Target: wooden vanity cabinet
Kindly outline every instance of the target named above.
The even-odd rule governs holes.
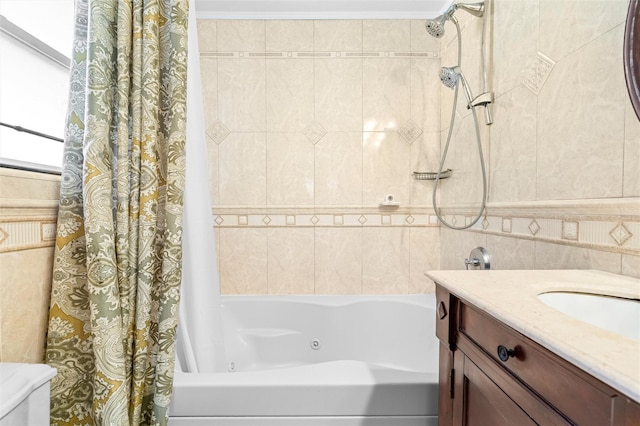
[[[443,287],[437,284],[436,288],[437,306],[436,334],[440,342],[439,425],[519,426],[524,425],[619,425],[623,426],[640,425],[640,405],[616,391],[572,364],[470,304],[458,298]]]

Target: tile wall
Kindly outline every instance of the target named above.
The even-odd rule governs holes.
[[[433,171],[438,164],[440,128],[439,41],[426,36],[423,21],[399,20],[301,20],[297,21],[259,20],[202,20],[198,22],[201,68],[211,171],[210,178],[222,290],[225,294],[314,294],[407,293],[430,291],[431,286],[422,272],[439,266],[439,229],[430,205],[432,185],[412,179],[412,171]],[[379,208],[388,193],[400,204],[395,208]]]
[[[485,140],[485,152],[490,172],[489,201],[485,216],[468,232],[457,232],[441,228],[441,268],[458,269],[465,267],[462,260],[475,245],[483,245],[494,253],[496,267],[503,269],[554,268],[600,269],[640,277],[640,121],[636,118],[627,95],[622,64],[624,23],[628,4],[627,0],[579,1],[524,0],[518,1],[497,0],[493,2],[490,58],[493,72],[492,84],[495,94],[494,123],[490,128],[481,124]],[[479,201],[468,194],[478,167],[469,143],[467,149],[453,148],[449,168],[474,172],[446,182],[441,188],[441,199],[451,220],[466,221]],[[479,20],[461,15],[463,30],[463,69],[470,69],[468,77],[474,90],[481,88],[481,76],[477,73],[482,30]],[[473,127],[472,118],[462,105],[457,111],[462,120],[454,129],[454,146],[466,144]],[[444,88],[442,96],[442,141],[446,136],[452,95]],[[442,61],[445,65],[455,62],[456,47],[450,39],[443,42]]]
[[[495,266],[501,268],[594,268],[640,277],[640,125],[627,98],[622,69],[622,38],[627,1],[527,0],[518,1],[496,0],[490,9],[486,55],[490,63],[488,83],[495,96],[493,126],[484,125],[482,109],[478,118],[489,182],[488,205],[482,218],[470,231],[460,232],[436,227],[431,206],[431,183],[412,180],[411,171],[435,171],[449,131],[453,92],[440,84],[437,77],[440,66],[455,66],[457,59],[455,29],[449,22],[442,42],[426,35],[423,20],[375,21],[198,21],[211,169],[210,178],[223,293],[399,293],[431,290],[421,271],[432,268],[459,269],[473,246],[484,245],[496,254]],[[453,168],[453,177],[442,182],[438,198],[444,213],[456,224],[468,223],[478,210],[481,190],[472,115],[460,94],[446,168]],[[459,10],[463,39],[462,68],[475,96],[482,92],[482,21]],[[393,212],[378,208],[378,203],[390,192],[402,205]]]
[[[56,176],[0,168],[0,362],[14,362],[37,363],[43,362],[50,296],[57,210],[60,186],[60,177]]]

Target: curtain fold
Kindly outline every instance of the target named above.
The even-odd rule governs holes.
[[[188,0],[76,0],[76,18],[68,116],[65,135],[65,146],[46,357],[47,363],[59,370],[52,383],[51,424],[100,424],[117,425],[166,424],[173,380],[175,335],[177,329],[182,260],[181,237],[185,162]]]

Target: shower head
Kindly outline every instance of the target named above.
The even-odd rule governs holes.
[[[440,78],[443,84],[448,88],[453,89],[458,84],[460,72],[460,67],[442,67],[440,73]]]
[[[459,81],[463,82],[462,83],[463,89],[468,102],[468,106],[471,107],[473,97],[471,93],[468,85],[460,66],[453,67],[442,67],[440,73],[440,78],[443,84],[448,88],[453,89],[457,86]]]
[[[444,29],[444,25],[448,17],[445,15],[441,15],[437,18],[430,20],[425,21],[425,28],[429,35],[436,38],[441,38],[444,34],[445,30]]]
[[[454,3],[441,15],[433,19],[427,20],[425,23],[425,27],[428,34],[436,38],[440,38],[445,34],[444,25],[447,20],[455,21],[454,14],[456,10],[461,9],[477,17],[482,17],[484,13],[484,0],[483,2],[464,4],[466,3]]]

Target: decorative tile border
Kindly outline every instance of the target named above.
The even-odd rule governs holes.
[[[594,200],[587,200],[583,203],[577,202],[568,202],[532,203],[528,205],[516,204],[509,207],[506,203],[495,208],[488,204],[486,215],[468,230],[474,232],[560,244],[626,254],[640,255],[640,201],[627,199],[621,200],[601,201],[594,209]],[[449,208],[446,212],[446,220],[451,223],[470,223],[472,217],[467,210]]]
[[[311,214],[289,213],[236,214],[230,213],[218,214],[214,213],[213,217],[216,228],[236,228],[240,227],[255,228],[293,227],[303,228],[316,227],[320,228],[337,227],[439,227],[436,215],[409,213],[343,213],[337,212],[335,213]]]
[[[640,199],[606,199],[599,200],[529,202],[517,203],[489,203],[485,214],[468,231],[593,249],[626,254],[640,255]],[[389,210],[371,207],[345,207],[317,206],[313,208],[302,206],[283,207],[232,206],[214,208],[212,212],[216,228],[235,227],[432,227],[441,226],[432,209],[424,207],[404,207]],[[447,208],[440,209],[448,222],[458,226],[462,224],[469,225],[475,216],[474,208]]]
[[[17,251],[45,247],[50,247],[54,245],[56,236],[56,217],[48,217],[45,218],[0,219],[0,253]]]
[[[234,59],[331,59],[373,58],[395,59],[394,58],[404,59],[411,58],[436,59],[440,57],[439,52],[400,52],[380,51],[376,52],[358,51],[296,52],[285,51],[281,52],[222,52],[203,51],[199,54],[203,58]]]

